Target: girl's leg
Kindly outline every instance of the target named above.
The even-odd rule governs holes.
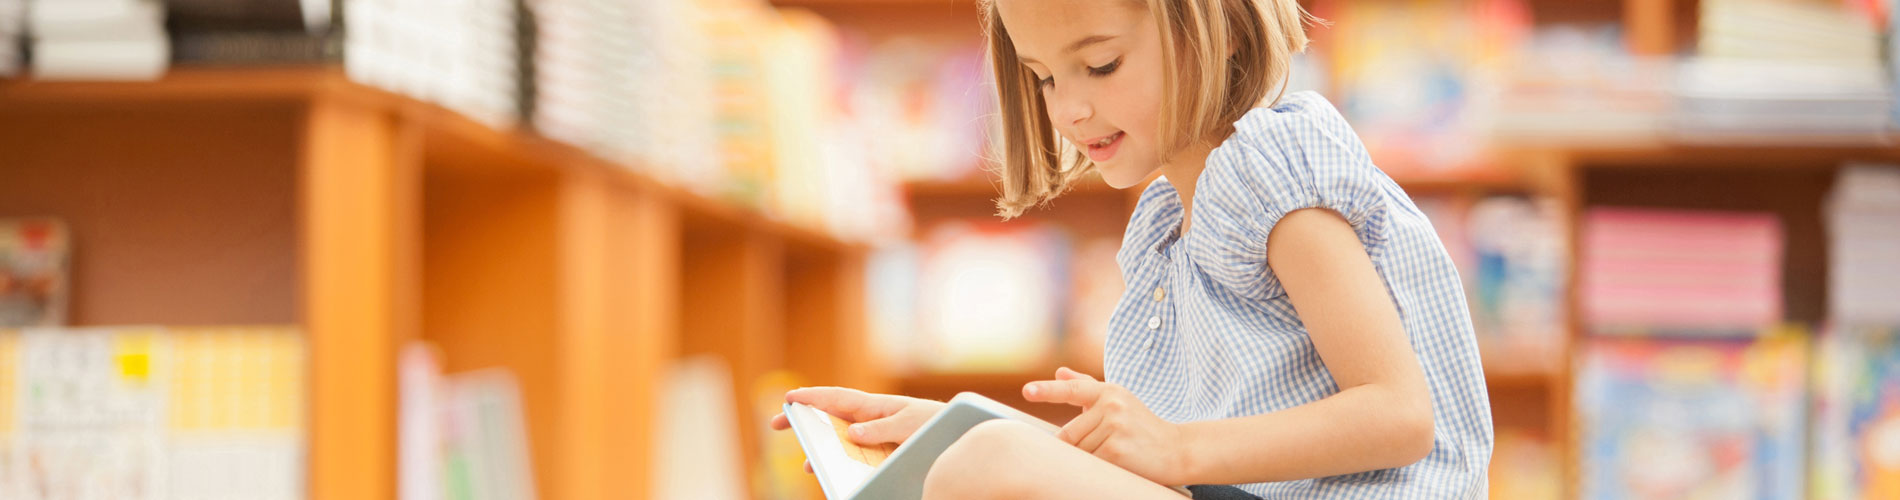
[[[1183,500],[1182,495],[1093,456],[1023,423],[1005,420],[993,420],[978,425],[962,436],[945,451],[933,465],[925,480],[925,500],[997,500],[1108,499]]]

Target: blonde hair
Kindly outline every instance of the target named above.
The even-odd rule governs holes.
[[[1159,32],[1164,66],[1159,125],[1161,159],[1187,147],[1231,134],[1233,124],[1287,80],[1292,56],[1306,48],[1305,22],[1315,20],[1293,0],[1145,0]],[[996,87],[1001,126],[1000,171],[1003,189],[997,205],[999,215],[1008,219],[1059,196],[1094,167],[1087,157],[1059,137],[1048,119],[1036,76],[1018,59],[1011,40],[996,11],[995,0],[983,0],[984,26]]]

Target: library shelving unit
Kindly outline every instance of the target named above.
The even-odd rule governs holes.
[[[1575,278],[1581,220],[1588,207],[1607,205],[1764,211],[1778,214],[1787,232],[1783,274],[1787,320],[1814,325],[1825,319],[1827,252],[1821,209],[1839,167],[1848,161],[1900,162],[1900,137],[1871,145],[1866,138],[1732,138],[1713,143],[1682,143],[1665,139],[1625,144],[1556,137],[1529,144],[1500,144],[1492,156],[1499,171],[1480,176],[1394,176],[1409,194],[1467,201],[1490,195],[1533,196],[1557,200],[1571,243],[1560,358],[1517,363],[1511,353],[1485,352],[1485,368],[1497,427],[1528,429],[1551,440],[1561,465],[1562,496],[1578,496],[1580,454],[1572,397],[1574,352],[1589,337],[1581,321]],[[1694,44],[1699,3],[1692,0],[1527,0],[1535,24],[1610,23],[1621,24],[1628,49],[1640,55],[1673,55]],[[773,0],[778,5],[808,8],[851,30],[877,37],[933,37],[960,43],[977,43],[977,2],[966,0]],[[1098,183],[1077,190],[1024,218],[1066,227],[1076,234],[1118,236],[1137,195],[1109,190]],[[1100,360],[1060,358],[1020,373],[895,375],[892,383],[898,390],[917,396],[944,397],[966,389],[983,393],[1017,403],[1022,383],[1048,377],[1056,364],[1099,369]],[[912,183],[909,195],[921,229],[938,219],[980,217],[989,214],[997,188],[986,180]],[[1040,409],[1038,414],[1057,419],[1075,414],[1071,411]],[[1322,10],[1340,0],[1308,0],[1309,9]],[[1318,30],[1315,43],[1328,44],[1323,30]]]
[[[817,231],[776,221],[745,204],[702,196],[532,133],[491,128],[430,104],[353,83],[335,66],[275,68],[176,68],[159,81],[114,83],[0,81],[0,216],[53,216],[67,221],[75,238],[71,324],[286,324],[300,327],[308,349],[307,481],[309,499],[389,499],[397,494],[397,349],[406,342],[425,339],[440,348],[447,372],[504,366],[519,378],[539,497],[564,499],[645,498],[653,464],[655,404],[667,362],[683,355],[710,354],[723,358],[733,372],[735,408],[751,408],[752,383],[769,370],[792,369],[810,383],[882,387],[878,374],[857,368],[862,327],[862,247]],[[746,457],[756,457],[763,421],[739,418]]]

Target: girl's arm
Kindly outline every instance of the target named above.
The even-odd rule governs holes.
[[[1431,393],[1391,296],[1352,227],[1339,213],[1323,209],[1304,209],[1286,214],[1275,226],[1268,239],[1268,264],[1286,291],[1321,358],[1341,392],[1316,402],[1273,413],[1183,425],[1182,436],[1188,451],[1184,472],[1196,484],[1232,484],[1320,477],[1398,467],[1410,464],[1427,456],[1433,448],[1433,414]]]
[[[1268,262],[1287,293],[1340,392],[1316,402],[1269,414],[1179,425],[1159,420],[1125,389],[1064,370],[1057,372],[1058,380],[1029,383],[1023,393],[1029,401],[1075,404],[1085,412],[1065,426],[1058,437],[1108,461],[1162,484],[1237,484],[1323,477],[1405,466],[1426,457],[1433,448],[1433,412],[1430,391],[1391,297],[1350,225],[1337,212],[1308,208],[1287,214],[1273,229],[1268,242]]]

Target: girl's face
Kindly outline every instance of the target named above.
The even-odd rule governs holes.
[[[1050,122],[1059,134],[1092,160],[1108,184],[1119,189],[1134,186],[1161,166],[1156,125],[1163,81],[1159,34],[1142,2],[1123,0],[995,0],[997,12],[1021,62],[1037,77]]]

